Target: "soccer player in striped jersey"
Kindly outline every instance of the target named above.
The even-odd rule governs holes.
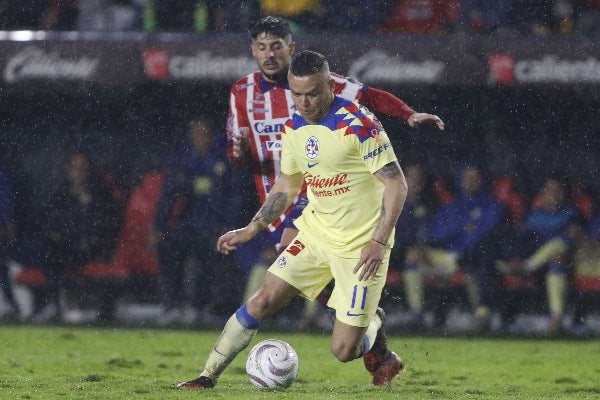
[[[300,232],[271,265],[258,291],[230,317],[210,353],[203,370],[198,378],[178,384],[178,388],[209,389],[214,387],[222,373],[240,352],[248,346],[258,331],[261,321],[272,316],[297,295],[314,300],[333,277],[336,281],[329,303],[337,311],[331,339],[331,351],[340,362],[347,362],[362,358],[375,386],[386,386],[405,368],[401,358],[388,348],[384,327],[385,314],[378,305],[386,279],[395,227],[407,195],[407,184],[392,145],[382,125],[368,109],[346,99],[334,95],[334,84],[325,57],[313,51],[303,51],[293,57],[289,71],[290,88],[298,112],[286,123],[282,134],[281,171],[261,208],[245,227],[227,232],[217,240],[217,249],[226,255],[259,234],[291,204],[302,186],[306,187],[309,202],[296,221]]]
[[[267,16],[258,21],[251,29],[251,50],[260,69],[240,79],[231,86],[229,101],[229,114],[227,123],[228,157],[233,164],[250,166],[260,202],[264,201],[280,172],[281,132],[284,123],[293,115],[295,108],[287,79],[287,73],[295,48],[289,24],[282,18]],[[269,264],[276,255],[274,248],[283,249],[297,233],[292,221],[306,205],[306,198],[302,189],[293,205],[267,227],[266,231],[252,242],[240,248],[238,258],[248,276],[245,299],[254,294]],[[391,93],[370,87],[351,79],[332,73],[335,94],[352,101],[356,100],[376,112],[405,119],[412,128],[426,122],[435,123],[440,130],[444,130],[444,123],[437,115],[417,112]],[[306,317],[315,311],[307,302]]]

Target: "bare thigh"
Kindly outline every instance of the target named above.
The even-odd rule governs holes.
[[[296,229],[288,228],[284,228],[282,234],[280,241],[280,247],[281,249],[285,249],[293,240],[296,236],[298,232]]]
[[[257,292],[247,301],[246,305],[248,313],[254,318],[258,320],[266,319],[271,317],[275,314],[293,298],[300,293],[296,288],[285,281],[269,272],[267,272],[261,286]]]

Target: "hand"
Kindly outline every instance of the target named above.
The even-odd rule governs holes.
[[[353,273],[357,273],[360,269],[360,273],[358,279],[360,281],[365,281],[375,276],[383,262],[386,246],[372,240],[362,249],[360,258],[357,264],[353,269]]]
[[[251,239],[254,235],[247,226],[244,228],[229,231],[219,237],[217,241],[217,250],[224,254],[229,254],[229,252],[235,250],[237,244],[245,243]]]
[[[233,144],[232,153],[235,158],[240,158],[244,156],[247,151],[249,147],[249,142],[248,144],[250,128],[246,127],[240,127],[237,133],[233,137]]]
[[[425,113],[414,113],[409,117],[407,122],[412,128],[416,128],[421,124],[425,122],[431,122],[435,123],[439,130],[445,130],[445,125],[441,118],[436,115]]]

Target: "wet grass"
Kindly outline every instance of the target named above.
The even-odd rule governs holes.
[[[329,334],[304,334],[261,332],[253,343],[271,336],[286,340],[296,348],[301,362],[298,381],[286,391],[262,391],[253,387],[245,375],[244,366],[247,350],[225,372],[214,390],[204,392],[173,389],[177,381],[194,378],[200,371],[207,353],[218,335],[217,331],[182,331],[170,330],[11,326],[1,326],[0,334],[0,399],[198,399],[209,398],[232,399],[509,399],[594,399],[600,396],[600,341],[484,339],[480,338],[390,337],[391,346],[405,359],[407,370],[387,388],[374,388],[360,360],[345,364],[335,361],[329,350]]]

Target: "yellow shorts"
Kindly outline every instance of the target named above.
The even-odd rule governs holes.
[[[327,306],[336,309],[336,318],[340,321],[352,326],[365,327],[369,324],[376,311],[386,280],[391,248],[387,249],[383,262],[376,275],[367,281],[358,281],[358,274],[351,273],[359,259],[350,259],[337,256],[318,245],[318,242],[299,232],[295,239],[280,255],[268,270],[299,290],[301,295],[313,301],[333,277],[335,285]]]

